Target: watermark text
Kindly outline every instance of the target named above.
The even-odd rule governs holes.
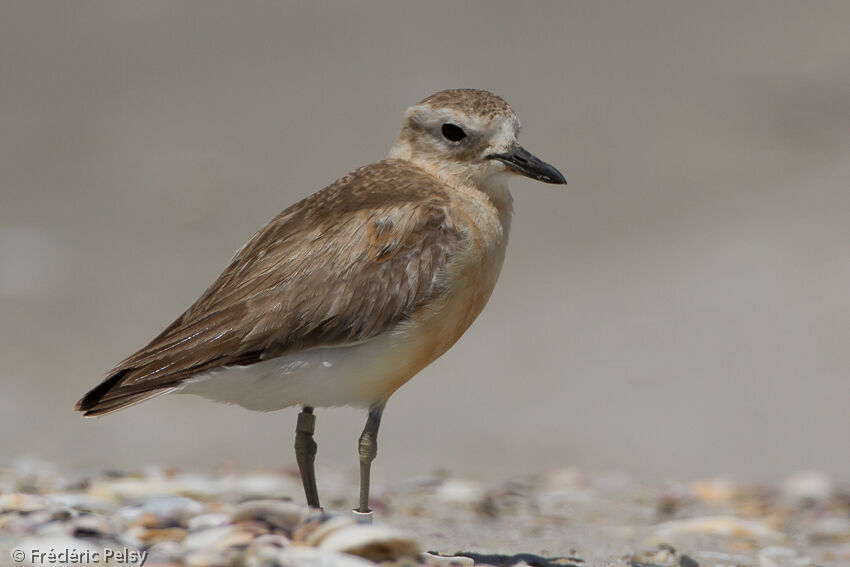
[[[66,565],[95,565],[99,564],[108,565],[133,565],[142,567],[147,559],[147,551],[139,551],[124,547],[120,548],[105,548],[101,550],[87,549],[58,549],[54,548],[46,549],[16,549],[11,552],[11,556],[14,562],[19,563],[25,562],[35,565],[49,564]]]

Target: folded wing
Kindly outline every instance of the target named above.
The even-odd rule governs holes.
[[[103,382],[78,401],[76,409],[92,416],[108,413],[180,386],[186,378],[221,367],[250,364],[292,352],[320,346],[340,345],[367,340],[405,320],[422,304],[442,292],[442,278],[462,237],[451,217],[447,198],[437,180],[410,166],[387,160],[358,170],[282,212],[250,239],[220,276],[190,308],[146,346],[120,363]]]

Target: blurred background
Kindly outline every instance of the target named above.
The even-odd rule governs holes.
[[[262,415],[188,396],[162,397],[102,419],[84,420],[72,406],[112,365],[147,342],[195,300],[246,240],[278,211],[360,165],[385,157],[406,108],[441,88],[473,87],[491,90],[510,101],[523,121],[523,145],[564,172],[570,185],[561,188],[515,179],[516,215],[504,272],[487,309],[456,347],[400,390],[386,407],[374,477],[383,483],[444,468],[460,474],[499,478],[568,466],[623,471],[647,480],[718,475],[768,481],[807,468],[850,480],[850,60],[850,6],[845,2],[463,2],[414,3],[16,2],[0,5],[0,462],[31,456],[82,469],[131,468],[151,462],[203,470],[227,462],[246,468],[292,466],[296,409]],[[366,415],[350,409],[317,410],[318,465],[356,472],[356,443]]]

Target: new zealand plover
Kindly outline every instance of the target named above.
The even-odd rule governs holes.
[[[402,385],[449,349],[473,322],[488,301],[502,267],[512,215],[512,198],[506,185],[512,173],[555,184],[565,184],[562,174],[518,145],[519,122],[512,108],[501,98],[483,90],[459,89],[438,92],[407,110],[401,131],[387,158],[360,168],[283,211],[255,234],[202,296],[149,344],[120,363],[75,405],[87,416],[101,416],[164,393],[189,393],[263,412],[299,405],[294,449],[309,506],[320,507],[313,465],[316,452],[314,408],[347,405],[368,409],[368,418],[358,444],[360,463],[360,495],[358,513],[369,516],[370,466],[377,453],[377,433],[386,401]]]

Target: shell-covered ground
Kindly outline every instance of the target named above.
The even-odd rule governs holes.
[[[246,471],[226,468],[201,474],[157,468],[135,473],[109,472],[93,475],[63,472],[42,462],[19,462],[0,470],[0,565],[106,565],[271,567],[275,566],[462,565],[559,565],[620,567],[679,566],[837,567],[850,565],[850,490],[817,472],[799,473],[774,486],[753,486],[722,479],[644,486],[621,474],[586,474],[571,468],[497,484],[481,483],[444,474],[427,476],[374,489],[374,524],[356,525],[348,514],[357,493],[356,478],[319,470],[324,512],[304,507],[300,481],[295,471]]]

